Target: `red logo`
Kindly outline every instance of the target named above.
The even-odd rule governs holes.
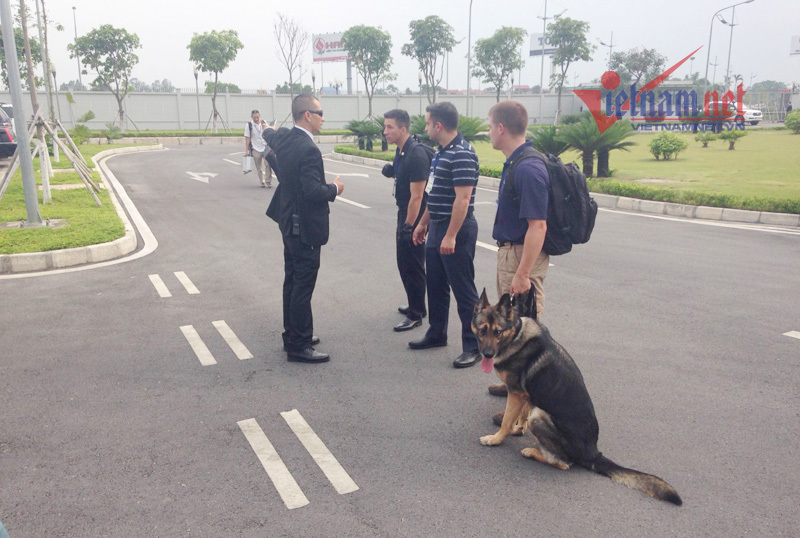
[[[316,50],[318,53],[322,53],[325,49],[325,42],[320,38],[318,38],[314,46]]]

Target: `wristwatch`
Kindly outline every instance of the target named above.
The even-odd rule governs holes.
[[[413,225],[409,224],[410,223],[405,222],[402,227],[402,230],[405,231],[413,231],[414,228]]]

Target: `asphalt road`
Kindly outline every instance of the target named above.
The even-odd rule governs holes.
[[[553,260],[546,282],[545,323],[580,365],[600,421],[600,449],[617,463],[658,475],[674,485],[685,502],[679,509],[584,470],[559,471],[520,456],[526,439],[512,438],[499,447],[482,447],[477,438],[495,430],[489,418],[505,404],[485,391],[496,378],[473,368],[455,371],[450,363],[460,352],[457,316],[452,303],[449,347],[411,352],[406,343],[423,335],[423,327],[402,335],[391,331],[404,298],[394,259],[392,184],[372,168],[328,161],[325,170],[342,175],[345,199],[331,205],[331,242],[322,249],[322,265],[314,297],[315,331],[332,360],[323,366],[288,363],[281,349],[282,244],[276,225],[263,215],[273,191],[260,188],[253,174],[242,176],[235,146],[182,146],[159,152],[113,157],[108,163],[158,240],[158,249],[143,258],[102,268],[21,279],[0,279],[0,519],[12,537],[92,536],[796,536],[799,525],[800,339],[783,334],[799,331],[800,235],[799,231],[601,211],[591,242]],[[496,193],[481,188],[476,195],[479,241],[490,245]],[[494,298],[495,253],[481,246],[476,255],[476,284]],[[218,174],[204,183],[186,172]],[[159,296],[159,278],[171,296]],[[189,340],[207,347],[196,353]]]

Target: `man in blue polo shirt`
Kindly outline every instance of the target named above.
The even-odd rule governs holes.
[[[479,357],[477,340],[471,329],[471,318],[478,296],[474,281],[474,259],[478,228],[474,214],[474,196],[478,178],[478,158],[473,148],[457,130],[459,117],[456,108],[450,102],[440,102],[426,107],[426,131],[429,137],[441,146],[432,159],[428,190],[427,208],[415,230],[413,238],[416,245],[425,242],[428,302],[430,326],[423,340],[408,342],[412,350],[446,346],[451,288],[455,297],[462,326],[462,354],[452,363],[457,369],[474,365]]]
[[[532,286],[535,290],[537,319],[541,319],[544,306],[544,295],[543,282],[549,266],[549,257],[542,249],[547,228],[547,219],[549,177],[545,163],[539,158],[529,158],[518,163],[514,175],[514,186],[519,199],[512,198],[507,191],[507,171],[530,142],[525,140],[528,122],[528,114],[523,104],[517,101],[507,100],[494,105],[489,112],[489,135],[493,148],[501,151],[506,156],[498,196],[498,208],[492,234],[498,245],[497,270],[497,287],[498,297],[505,293],[520,294],[527,292]],[[490,393],[501,396],[508,392],[502,383],[489,386]]]

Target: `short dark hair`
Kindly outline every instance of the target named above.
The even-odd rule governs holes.
[[[458,129],[459,116],[458,111],[452,103],[448,102],[437,102],[426,107],[426,111],[430,114],[432,122],[440,122],[446,130],[451,131]]]
[[[259,110],[255,109],[251,111],[251,115],[253,114],[260,113]]]
[[[489,116],[495,125],[501,124],[513,135],[520,135],[525,133],[528,125],[528,114],[526,108],[521,102],[514,100],[507,100],[496,104],[489,111]]]
[[[295,121],[301,119],[306,111],[315,109],[315,102],[317,99],[311,94],[299,94],[292,102],[292,116]]]
[[[383,117],[386,119],[394,119],[399,129],[404,127],[408,130],[410,127],[410,118],[408,112],[404,110],[400,109],[394,109],[384,113]]]

